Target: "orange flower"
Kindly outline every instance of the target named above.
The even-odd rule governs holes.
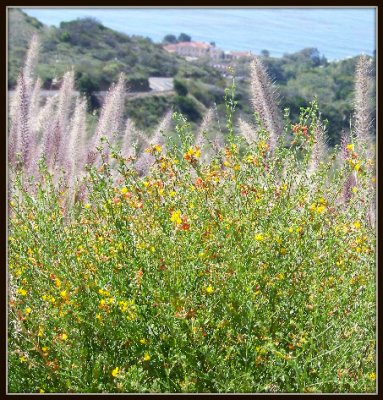
[[[198,177],[195,181],[195,185],[196,187],[201,188],[203,187],[204,183],[202,179],[203,178]]]

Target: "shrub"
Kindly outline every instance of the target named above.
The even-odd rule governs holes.
[[[174,89],[176,92],[178,96],[185,96],[188,94],[188,90],[186,85],[184,81],[181,81],[177,79],[174,79],[173,83],[174,85]]]
[[[193,99],[189,97],[177,96],[174,99],[174,104],[175,110],[176,110],[186,115],[191,121],[196,122],[200,120],[201,116],[200,112],[198,110],[197,105]]]
[[[151,91],[148,78],[143,76],[133,76],[128,78],[127,83],[129,90],[135,92],[140,92]]]
[[[291,123],[285,111],[283,129],[278,130],[279,119],[270,120],[276,111],[268,77],[257,59],[253,69],[252,102],[256,120],[248,123],[241,120],[238,133],[232,117],[236,109],[235,84],[225,91],[226,137],[208,138],[211,110],[205,117],[196,140],[187,118],[176,111],[173,115],[177,137],[167,137],[171,123],[168,112],[136,161],[133,140],[146,142],[129,120],[123,125],[124,76],[110,89],[90,145],[86,138],[85,100],[77,99],[72,111],[73,71],[65,74],[58,100],[43,128],[47,146],[61,149],[54,165],[51,159],[38,161],[30,104],[35,102],[30,87],[31,71],[24,68],[19,77],[17,95],[11,109],[10,141],[8,352],[9,392],[85,393],[98,392],[376,392],[375,274],[374,165],[366,131],[369,119],[365,106],[357,109],[358,123],[352,137],[344,137],[340,148],[329,154],[326,147],[326,127],[315,101],[300,110],[300,119]],[[355,108],[366,101],[365,59],[360,60]],[[84,161],[82,147],[98,153]],[[123,133],[124,150],[122,155],[116,141]],[[78,170],[77,178],[69,174]]]

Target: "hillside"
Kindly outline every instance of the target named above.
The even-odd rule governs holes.
[[[163,50],[161,45],[153,43],[150,39],[137,36],[129,36],[115,31],[104,26],[96,20],[89,18],[61,23],[59,28],[45,26],[35,19],[31,18],[19,9],[9,9],[9,16],[10,37],[9,46],[9,86],[14,87],[18,71],[24,57],[28,42],[33,33],[38,33],[41,41],[41,54],[37,72],[43,81],[45,89],[51,88],[53,78],[62,75],[72,64],[75,68],[78,85],[91,86],[95,90],[105,90],[118,79],[119,73],[124,72],[128,77],[128,81],[133,90],[148,90],[147,77],[152,76],[172,77],[176,75],[177,71],[186,63],[183,59],[170,54]],[[210,81],[213,77],[218,80],[219,76],[212,68],[200,67],[194,72],[201,77],[208,75]]]
[[[191,62],[163,50],[162,45],[154,43],[148,38],[137,36],[129,36],[106,27],[94,19],[89,18],[60,23],[60,27],[48,27],[18,9],[9,9],[9,68],[8,83],[10,88],[14,88],[19,69],[24,58],[29,39],[35,32],[40,36],[41,48],[37,73],[43,81],[43,89],[56,89],[60,83],[57,79],[73,66],[76,74],[75,79],[76,88],[88,96],[93,109],[100,107],[91,93],[109,88],[110,84],[117,81],[120,72],[126,73],[128,89],[133,92],[150,90],[148,77],[173,77],[179,82],[177,96],[159,96],[136,100],[128,100],[126,109],[140,129],[150,129],[169,107],[184,114],[193,122],[199,122],[203,114],[209,107],[217,108],[219,118],[223,120],[225,114],[224,97],[224,89],[230,85],[230,78],[226,72],[225,78],[210,59],[201,59]],[[299,115],[300,107],[307,106],[315,95],[322,110],[322,116],[329,121],[328,128],[329,145],[339,143],[341,130],[349,130],[352,113],[353,77],[357,57],[329,63],[324,56],[320,57],[318,50],[309,48],[293,54],[287,54],[280,58],[270,57],[266,50],[262,55],[262,59],[272,79],[276,83],[280,99],[280,108],[290,108],[290,116],[294,121]],[[221,62],[221,71],[227,71],[229,66],[234,68],[236,78],[236,95],[238,115],[250,120],[252,115],[249,105],[249,62],[245,59]],[[373,100],[370,105],[372,111],[375,106]],[[372,69],[371,76],[376,73]]]

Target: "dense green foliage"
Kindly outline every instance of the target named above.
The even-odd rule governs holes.
[[[172,97],[160,96],[152,96],[150,97],[144,97],[128,100],[126,104],[126,111],[130,118],[132,118],[135,123],[136,127],[141,130],[145,131],[156,125],[164,114],[171,108],[172,102]]]
[[[10,311],[9,322],[9,392],[16,392],[303,392],[375,392],[375,232],[365,217],[371,193],[372,164],[362,157],[352,158],[354,144],[347,145],[350,155],[336,170],[331,157],[310,175],[305,173],[319,125],[316,104],[303,111],[298,124],[287,124],[286,131],[295,131],[299,145],[290,144],[285,136],[272,155],[268,152],[268,133],[261,129],[257,130],[258,142],[247,147],[237,134],[210,162],[201,162],[207,149],[191,146],[194,139],[189,125],[181,115],[175,114],[180,145],[169,142],[167,154],[158,144],[147,149],[154,157],[153,167],[147,176],[139,178],[132,163],[111,150],[111,162],[90,170],[83,182],[88,189],[88,198],[67,209],[68,187],[53,185],[58,176],[50,176],[41,163],[42,179],[37,183],[18,173],[14,181],[9,228]],[[347,203],[341,199],[340,189],[351,172],[358,176],[358,186]]]

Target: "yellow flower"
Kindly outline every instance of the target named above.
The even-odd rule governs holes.
[[[20,359],[21,362],[26,362],[27,360],[25,356],[21,356]]]
[[[359,229],[361,226],[360,222],[357,221],[353,223],[353,227],[356,229]]]
[[[86,203],[84,207],[87,209],[88,209],[92,206],[91,205],[90,203]]]
[[[143,358],[144,361],[149,361],[151,358],[149,354],[147,353],[146,352]]]
[[[325,211],[326,207],[323,205],[321,205],[316,208],[316,212],[321,213],[323,213]]]
[[[44,353],[46,353],[47,352],[49,348],[46,346],[44,346],[41,348]]]
[[[214,290],[212,286],[208,286],[206,289],[206,291],[209,295],[210,294],[214,292]]]
[[[291,227],[289,227],[288,230],[289,233],[292,233],[293,232],[293,228]]]
[[[64,299],[67,299],[68,298],[67,294],[68,293],[64,290],[60,292],[60,296]]]
[[[25,289],[21,288],[20,287],[17,291],[17,293],[21,295],[22,296],[26,296],[27,292]]]
[[[56,278],[54,282],[55,286],[58,288],[62,287],[61,286],[61,282],[60,279]]]
[[[126,194],[128,191],[129,190],[125,187],[124,186],[121,190],[121,194]]]
[[[119,303],[120,307],[119,307],[122,312],[126,312],[128,309],[128,303],[125,301],[119,301]]]
[[[105,296],[110,296],[110,294],[107,290],[99,289],[98,293]]]
[[[371,380],[375,380],[376,378],[376,374],[373,372],[369,374],[369,379]]]
[[[30,314],[32,310],[30,307],[26,307],[28,308],[25,308],[25,312],[26,314]]]
[[[358,163],[354,166],[354,170],[356,171],[360,171],[359,170],[361,166],[360,163]]]
[[[259,241],[263,241],[264,240],[264,236],[262,234],[258,234],[255,236],[255,240]]]
[[[346,147],[347,150],[349,151],[353,151],[354,149],[354,144],[348,144]]]
[[[352,191],[353,193],[357,193],[358,190],[357,187],[353,186],[355,187],[352,187]]]
[[[39,393],[45,393],[45,390],[40,388]]]
[[[61,340],[64,341],[66,341],[68,339],[68,335],[64,333],[61,335]]]
[[[142,344],[146,344],[147,342],[145,338],[141,339],[140,340],[141,345]]]
[[[112,376],[114,377],[118,377],[117,376],[119,373],[119,367],[116,367],[112,372]]]
[[[100,320],[101,322],[102,318],[102,317],[100,313],[97,313],[96,315],[96,319]]]
[[[172,212],[172,214],[170,218],[171,222],[178,224],[181,224],[182,222],[182,220],[180,216],[181,216],[181,211],[179,210]]]

